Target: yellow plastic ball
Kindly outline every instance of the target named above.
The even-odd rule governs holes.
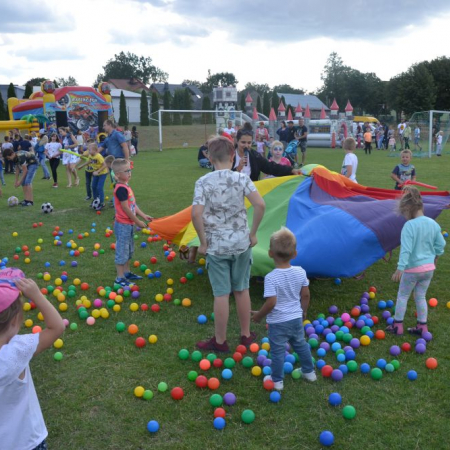
[[[37,241],[38,244],[41,244],[45,241],[41,238],[39,238]]]
[[[143,397],[145,391],[144,387],[140,386],[139,386],[134,389],[134,395],[139,398]]]
[[[190,307],[192,304],[191,300],[188,298],[184,298],[181,303],[183,307]]]
[[[270,343],[266,342],[262,344],[261,347],[263,350],[270,351]]]
[[[54,240],[53,243],[56,247],[57,246],[59,242],[58,240]]]
[[[206,260],[204,258],[200,258],[199,260],[199,264],[201,265],[205,265],[206,264]]]
[[[119,295],[117,295],[114,300],[115,300],[116,303],[119,304],[123,302],[123,296]]]
[[[45,273],[43,277],[44,281],[48,281],[51,280],[51,275],[49,273]]]
[[[75,249],[79,246],[75,243],[72,243],[71,246],[72,249]]]
[[[79,247],[78,251],[81,253],[83,253],[85,251],[84,247]]]
[[[58,293],[57,299],[59,302],[63,302],[66,298],[64,294],[60,293],[59,295]]]
[[[81,306],[82,305],[82,301],[83,300],[79,299],[78,300],[77,299],[75,303],[76,305],[77,306]]]
[[[31,262],[31,259],[29,258],[25,258],[24,261],[27,265],[28,264]]]
[[[26,312],[31,310],[31,306],[30,303],[27,302],[23,304],[23,311],[25,311]]]
[[[56,298],[58,298],[58,295],[62,292],[58,289],[55,289],[52,293],[52,295]]]
[[[101,248],[99,247],[101,247],[99,243],[95,243],[97,244],[94,244],[94,249],[97,250]]]
[[[152,273],[151,269],[149,269],[147,268],[144,273],[147,277],[150,273]]]
[[[109,200],[109,196],[105,196],[105,200]]]
[[[84,235],[85,237],[89,237],[89,233],[87,232],[85,232]]]
[[[158,302],[162,302],[163,300],[163,296],[162,294],[158,294],[155,296],[155,300]]]
[[[80,298],[82,302],[88,299],[87,298],[84,294],[83,296],[80,297],[82,298]]]
[[[44,321],[44,317],[42,313],[40,311],[37,316],[37,317],[40,321]]]
[[[96,319],[98,319],[99,318],[101,314],[99,310],[97,309],[95,309],[91,311],[91,315]]]
[[[261,367],[257,366],[253,366],[251,371],[252,375],[257,377],[261,375],[262,371]]]
[[[18,236],[18,232],[13,232],[12,235],[13,237],[17,237]]]
[[[129,307],[129,309],[133,312],[135,312],[139,310],[139,305],[136,303],[131,303]]]
[[[109,318],[110,315],[107,309],[103,308],[101,310],[101,316],[104,320],[105,319]]]
[[[92,306],[92,304],[90,300],[86,299],[82,301],[83,306],[88,309]]]
[[[115,304],[113,307],[113,311],[116,312],[120,312],[121,308],[122,307],[118,304]]]
[[[174,282],[173,279],[169,278],[169,280],[168,278],[166,282],[169,286],[173,285]]]
[[[174,292],[173,288],[167,288],[166,292],[171,295],[174,293]]]
[[[303,322],[303,326],[308,325],[306,324],[311,324],[311,321],[307,320],[304,320]]]
[[[449,308],[450,310],[450,301],[448,301],[446,305],[448,309]]]
[[[148,339],[149,343],[151,344],[155,344],[158,340],[157,336],[155,335],[150,335]]]
[[[57,278],[54,280],[54,284],[57,286],[63,285],[61,284],[63,283],[61,278]]]
[[[75,278],[73,281],[73,283],[76,287],[77,286],[81,284],[81,280],[79,278]]]
[[[58,349],[63,347],[64,344],[62,339],[58,339],[54,342],[53,346]]]
[[[363,335],[362,337],[361,335],[360,341],[361,345],[366,346],[368,346],[370,344],[371,340],[369,336],[365,335]]]
[[[24,325],[28,328],[32,327],[33,325],[33,320],[29,319],[27,319],[26,321],[25,319]]]
[[[99,295],[102,297],[104,297],[106,294],[106,290],[104,289],[102,289],[99,291]]]
[[[40,252],[41,251],[41,247],[40,246],[36,246],[35,249],[36,252]]]
[[[67,311],[68,307],[67,303],[63,302],[61,304],[60,302],[59,309],[62,313],[63,312]]]

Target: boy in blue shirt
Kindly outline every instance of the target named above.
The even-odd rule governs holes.
[[[401,185],[402,185],[407,181],[416,181],[416,174],[414,165],[411,164],[412,152],[409,150],[404,150],[400,153],[401,159],[401,164],[398,164],[394,169],[391,174],[391,178],[396,182],[395,189],[400,190],[402,189]]]
[[[309,345],[305,339],[302,321],[308,308],[310,296],[309,287],[309,281],[303,268],[291,266],[290,261],[297,256],[296,245],[296,238],[291,231],[284,227],[272,235],[270,239],[269,255],[274,261],[276,268],[265,277],[264,286],[264,295],[266,302],[259,311],[253,311],[252,321],[259,323],[263,317],[267,316],[268,331],[272,364],[272,375],[265,376],[264,380],[271,379],[274,383],[275,390],[283,390],[284,364],[286,343],[290,344],[298,355],[301,365],[301,369],[297,369],[306,380],[313,382],[317,379],[315,372]]]

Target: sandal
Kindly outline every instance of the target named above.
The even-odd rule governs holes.
[[[400,336],[403,335],[403,322],[394,322],[393,324],[388,326],[385,330],[386,331],[392,334]]]
[[[418,335],[421,336],[422,334],[422,329],[417,327],[418,326],[411,328],[409,328],[407,329],[410,334]]]

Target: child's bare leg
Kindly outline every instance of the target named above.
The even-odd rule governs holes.
[[[125,265],[123,264],[116,264],[117,276],[117,278],[124,278],[125,269]]]
[[[70,164],[67,164],[66,167],[66,173],[68,181],[68,183],[67,187],[71,187],[72,185],[72,174],[70,168]]]
[[[189,248],[188,258],[188,262],[189,264],[193,264],[196,262],[196,258],[198,249],[199,248],[194,246]]]
[[[246,289],[242,291],[234,291],[234,294],[236,302],[236,307],[241,329],[241,336],[250,337],[250,320],[251,302],[249,293],[249,289]]]
[[[30,185],[26,186],[23,186],[24,198],[24,200],[33,201],[33,193],[32,186]]]
[[[222,344],[226,341],[227,333],[227,327],[229,315],[229,295],[225,295],[214,298],[214,314],[215,336],[217,344]],[[250,312],[249,317],[250,319]]]

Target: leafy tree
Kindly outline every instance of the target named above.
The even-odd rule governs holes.
[[[28,84],[32,86],[40,86],[42,82],[47,80],[49,78],[38,77],[28,80],[25,84],[25,85],[29,85]]]
[[[141,90],[140,109],[140,125],[143,126],[149,126],[150,121],[149,120],[149,115],[148,100],[147,95],[145,90]]]
[[[183,95],[183,90],[179,89],[175,90],[174,95],[172,101],[172,109],[174,110],[178,110],[182,109],[183,100],[184,94]],[[174,113],[173,116],[172,121],[173,125],[181,125],[181,120],[180,113]]]
[[[16,97],[16,94],[15,89],[13,83],[10,83],[8,87],[7,93],[7,97],[8,99],[12,97]]]
[[[245,90],[250,91],[254,91],[258,92],[259,95],[262,96],[266,93],[269,93],[271,89],[270,88],[268,84],[259,84],[251,82],[248,82],[245,86]]]
[[[450,58],[443,56],[435,59],[430,62],[426,61],[418,65],[425,65],[433,77],[434,83],[436,87],[436,101],[433,109],[442,110],[448,110],[450,106],[450,79],[448,75],[450,72]]]
[[[2,96],[0,91],[0,120],[8,120],[8,111]]]
[[[98,85],[99,82],[117,78],[120,79],[124,79],[139,78],[144,84],[148,84],[151,80],[154,82],[165,82],[168,78],[168,74],[152,64],[152,59],[149,57],[139,56],[129,52],[125,53],[122,51],[109,60],[103,68],[104,72],[98,75],[94,85]]]
[[[301,88],[299,89],[293,87],[287,84],[282,84],[280,85],[274,86],[273,90],[277,92],[293,94],[301,94],[301,95],[305,94],[305,90]]]
[[[270,113],[271,106],[270,105],[270,97],[269,92],[264,92],[263,97],[263,105],[262,110],[263,114],[269,117]]]
[[[279,99],[277,92],[274,89],[272,93],[271,103],[271,107],[273,107],[276,115],[278,114],[278,108],[280,100]]]
[[[259,95],[257,98],[257,103],[256,108],[259,113],[263,112],[262,111],[261,98]]]
[[[245,112],[246,106],[245,97],[246,99],[246,93],[247,92],[243,91],[240,96],[240,109]]]
[[[169,89],[164,92],[163,102],[163,106],[164,110],[170,110],[172,98]],[[172,125],[172,121],[171,114],[169,113],[165,113],[163,114],[162,115],[162,122],[163,126],[165,126]]]
[[[209,71],[208,77],[205,84],[205,88],[208,92],[212,92],[212,89],[217,86],[222,87],[235,86],[239,83],[234,74],[228,72],[224,72],[218,73],[211,75]]]
[[[187,79],[183,80],[182,84],[191,85],[191,86],[195,86],[201,90],[203,83],[197,80],[192,80]]]
[[[210,99],[208,95],[205,95],[202,100],[202,110],[210,110],[212,109]],[[212,114],[213,113],[202,113],[202,123],[207,124],[211,124],[213,123]]]
[[[54,83],[55,88],[59,88],[59,85],[57,81],[55,80],[53,80],[53,85]]]
[[[27,84],[25,86],[25,91],[23,97],[23,99],[28,99],[33,93],[33,89],[31,85]]]
[[[57,84],[61,87],[70,86],[78,86],[78,82],[77,81],[74,77],[70,76],[66,79],[62,77],[60,78],[56,78],[56,80]]]
[[[280,100],[283,104],[286,108],[287,103],[286,105],[286,102],[285,97],[283,96],[281,96]],[[287,109],[286,111],[286,116],[287,114]]]
[[[183,94],[183,109],[187,110],[191,110],[193,101],[192,102],[192,97],[191,93],[189,89],[185,88]],[[192,125],[192,113],[183,113],[183,117],[182,122],[183,125]]]
[[[158,116],[157,112],[159,111],[159,101],[158,94],[154,91],[152,92],[151,103],[151,119],[155,119],[154,120],[150,120],[150,125],[153,126],[158,126]],[[161,115],[164,116],[164,115],[165,114]]]
[[[119,113],[119,119],[118,124],[122,126],[128,125],[128,119],[127,112],[125,96],[122,90],[120,96]]]

